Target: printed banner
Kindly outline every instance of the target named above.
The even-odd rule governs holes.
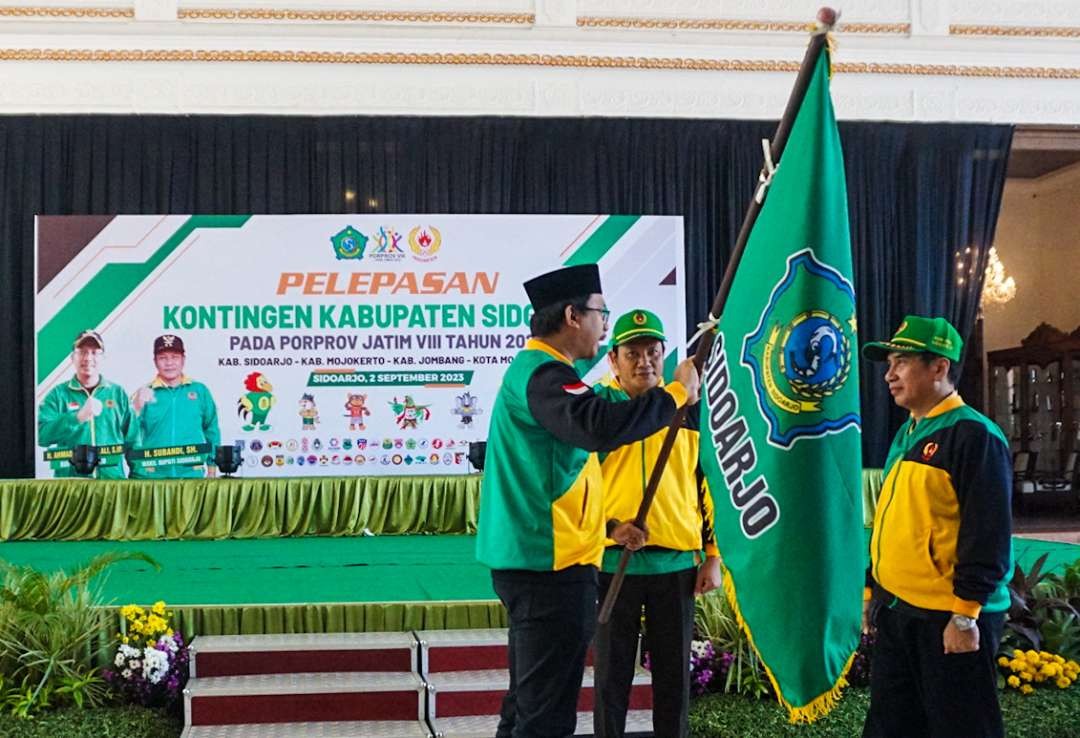
[[[203,476],[217,446],[235,444],[241,448],[243,476],[467,473],[469,443],[486,439],[489,410],[506,367],[528,337],[531,309],[521,283],[542,272],[577,263],[599,263],[612,314],[643,306],[659,314],[672,336],[685,336],[682,219],[678,217],[606,216],[363,215],[271,216],[42,216],[37,219],[36,328],[37,477],[72,476],[71,449],[82,444],[111,450],[95,476]],[[591,382],[608,369],[602,355],[586,369]],[[682,357],[682,346],[671,345],[668,367]]]

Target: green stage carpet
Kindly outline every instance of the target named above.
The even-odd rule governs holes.
[[[439,536],[314,537],[270,539],[234,539],[215,541],[143,541],[7,542],[0,545],[0,558],[46,570],[72,567],[106,551],[142,551],[162,564],[160,573],[142,562],[120,562],[109,571],[102,583],[105,599],[118,604],[164,600],[174,606],[206,606],[270,604],[494,601],[488,570],[474,561],[474,536]],[[1018,538],[1013,541],[1017,559],[1025,569],[1041,554],[1048,553],[1047,567],[1056,568],[1080,559],[1080,546]]]
[[[106,551],[137,551],[146,553],[163,566],[160,572],[141,562],[120,562],[110,569],[103,584],[104,597],[119,604],[163,599],[171,605],[289,604],[308,603],[454,601],[495,599],[488,571],[474,561],[474,536],[380,536],[376,537],[318,537],[267,539],[231,539],[216,541],[145,541],[9,542],[0,544],[0,558],[44,570],[72,567]]]

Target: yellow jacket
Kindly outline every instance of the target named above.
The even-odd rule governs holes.
[[[712,498],[703,480],[699,483],[698,466],[699,438],[695,405],[687,415],[687,423],[678,433],[647,518],[648,546],[680,551],[700,552],[704,548],[707,557],[719,556],[714,534]],[[612,452],[600,455],[604,487],[604,513],[607,520],[629,521],[636,517],[654,463],[659,454],[668,429],[664,428],[642,440],[622,446]],[[615,400],[629,398],[615,379],[596,387],[597,394]],[[614,541],[607,539],[606,546],[616,545]]]

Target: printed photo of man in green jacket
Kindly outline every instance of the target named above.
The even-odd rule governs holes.
[[[71,379],[52,388],[38,408],[38,444],[51,451],[68,451],[79,445],[88,445],[109,450],[99,455],[100,461],[89,477],[103,479],[122,479],[126,477],[123,465],[123,451],[135,445],[138,439],[138,431],[126,392],[118,385],[104,379],[101,374],[105,353],[103,339],[95,330],[84,330],[75,338],[71,359],[75,374]],[[84,477],[67,460],[54,462],[55,477]]]
[[[153,356],[156,374],[151,382],[139,388],[132,397],[132,405],[140,429],[141,447],[150,457],[134,460],[132,465],[132,478],[198,478],[215,475],[217,469],[212,464],[214,450],[220,443],[220,434],[216,405],[209,389],[202,383],[193,380],[184,373],[186,355],[184,342],[180,336],[167,334],[156,338],[153,345]],[[191,447],[201,447],[202,452],[192,453]]]
[[[596,629],[597,569],[603,556],[605,532],[603,479],[596,452],[609,451],[651,435],[670,422],[680,404],[697,402],[699,376],[691,360],[679,365],[670,384],[648,390],[635,398],[614,403],[597,395],[574,369],[574,361],[594,358],[606,333],[609,312],[601,292],[599,269],[593,264],[563,268],[534,278],[524,285],[534,312],[529,323],[532,336],[507,369],[492,410],[480,500],[476,558],[492,570],[493,587],[509,614],[510,685],[502,706],[496,738],[574,735],[577,718],[576,707],[584,670],[585,653]],[[614,522],[609,536],[621,545],[636,550],[645,544],[645,533],[629,522]]]

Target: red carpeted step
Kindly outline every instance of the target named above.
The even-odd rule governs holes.
[[[444,718],[433,721],[433,728],[439,738],[490,738],[495,734],[500,717],[484,715],[453,718]],[[652,716],[651,710],[632,710],[627,713],[626,736],[649,736],[653,735]],[[584,736],[593,735],[593,717],[591,712],[579,712],[577,716],[577,724],[575,735]]]
[[[474,671],[508,668],[508,629],[478,629],[474,630],[437,630],[415,631],[420,643],[420,673],[426,676],[445,672]],[[593,652],[590,647],[586,657],[586,665],[594,665]]]
[[[197,726],[188,726],[181,734],[180,738],[435,738],[426,723],[421,721],[369,721],[365,722],[349,721],[345,722],[323,722]]]
[[[428,675],[428,715],[430,719],[491,715],[497,715],[509,684],[509,676],[506,670],[446,672]],[[630,696],[630,710],[652,710],[652,694],[650,676],[647,671],[639,670],[634,679]],[[578,711],[590,712],[594,705],[593,670],[589,666],[584,675],[578,701]]]
[[[197,677],[210,677],[267,674],[344,672],[411,672],[416,670],[417,642],[411,633],[326,633],[322,634],[300,634],[196,637],[191,646],[191,675]]]
[[[411,673],[306,673],[192,678],[184,690],[186,723],[194,726],[337,721],[404,721],[423,720],[426,689],[418,676]]]

